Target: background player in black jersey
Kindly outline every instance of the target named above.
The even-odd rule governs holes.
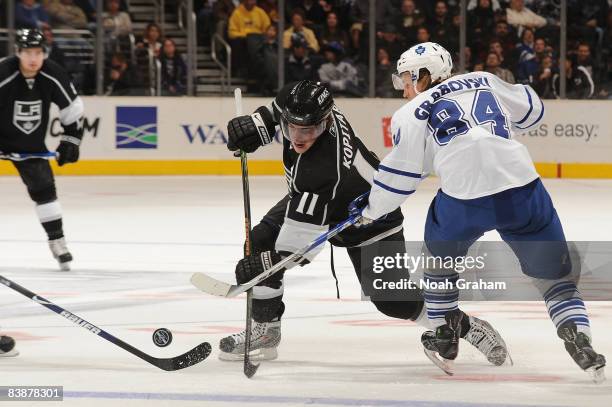
[[[80,120],[83,113],[83,104],[64,69],[52,61],[46,59],[47,53],[43,34],[38,29],[25,29],[17,33],[16,44],[16,56],[6,58],[0,64],[0,153],[43,153],[48,152],[45,141],[49,118],[50,103],[54,103],[60,108],[60,120],[64,130],[64,134],[56,151],[58,165],[77,162],[79,155],[79,147],[82,136]],[[36,211],[40,221],[47,234],[51,251],[63,271],[69,269],[72,256],[66,246],[62,224],[62,212],[57,197],[53,172],[47,159],[36,158],[12,162],[27,188],[30,197],[36,204]]]
[[[228,124],[228,149],[252,152],[262,145],[271,144],[278,124],[283,134],[283,158],[289,193],[269,211],[252,231],[253,255],[241,259],[236,266],[237,283],[243,283],[262,273],[280,260],[284,254],[294,253],[328,230],[347,218],[349,202],[370,189],[379,160],[358,138],[346,118],[334,104],[332,95],[322,84],[308,81],[303,81],[282,89],[270,105],[260,107],[251,115],[235,117]],[[402,212],[398,209],[366,228],[349,228],[330,240],[333,246],[346,247],[358,278],[361,282],[362,271],[372,264],[371,256],[392,256],[405,250]],[[253,289],[253,324],[250,348],[254,351],[253,359],[265,360],[277,358],[277,347],[281,340],[280,321],[284,311],[283,296],[283,271],[272,276]],[[487,322],[471,317],[462,337],[482,351],[492,363],[502,364],[506,357],[506,349],[502,339]],[[424,322],[422,296],[416,291],[413,301],[403,300],[399,301],[371,300],[378,310],[391,317]],[[222,339],[220,343],[222,360],[241,360],[243,356],[245,331]],[[312,260],[322,248],[306,254],[305,262]],[[410,278],[407,270],[397,270],[397,274],[405,272],[405,278]]]

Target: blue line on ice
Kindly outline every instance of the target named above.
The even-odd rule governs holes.
[[[191,401],[223,402],[234,403],[286,404],[291,403],[296,404],[342,406],[365,406],[388,407],[536,407],[533,405],[501,404],[442,401],[389,400],[315,397],[268,396],[220,394],[188,393],[154,393],[75,391],[64,391],[64,398],[120,399],[127,400],[158,400]],[[538,405],[538,407],[560,407],[549,405]]]

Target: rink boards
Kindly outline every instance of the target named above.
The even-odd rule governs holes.
[[[84,97],[85,110],[84,131],[81,160],[78,164],[56,169],[59,174],[78,175],[187,175],[197,174],[226,175],[240,173],[240,161],[233,159],[226,149],[227,137],[226,122],[234,116],[234,98],[216,98]],[[612,178],[612,105],[606,101],[570,101],[546,100],[543,120],[526,133],[513,135],[527,146],[542,177],[572,178]],[[337,103],[364,142],[382,158],[391,148],[390,117],[404,102],[400,99],[337,99]],[[250,155],[250,174],[282,174],[280,133],[273,144]],[[48,131],[48,147],[53,150],[57,144],[62,130],[55,110]],[[266,98],[244,98],[244,111],[249,112],[271,101]],[[9,163],[0,163],[0,174],[15,174]]]

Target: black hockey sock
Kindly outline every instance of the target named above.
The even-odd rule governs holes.
[[[47,222],[43,222],[42,225],[46,232],[49,240],[53,240],[58,239],[64,237],[62,219],[59,219]]]

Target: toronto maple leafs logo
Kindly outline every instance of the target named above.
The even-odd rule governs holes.
[[[425,52],[426,48],[424,46],[420,45],[415,49],[415,51],[417,55],[421,55]]]

